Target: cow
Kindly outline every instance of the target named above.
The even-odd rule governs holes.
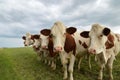
[[[24,46],[32,46],[34,51],[36,52],[38,56],[37,59],[40,60],[42,59],[42,55],[41,57],[42,51],[40,50],[40,46],[39,35],[37,34],[31,35],[33,34],[27,33],[26,32],[26,36],[22,36],[22,38],[24,41]]]
[[[75,27],[71,27],[67,28],[62,22],[58,21],[59,22],[55,22],[51,29],[50,36],[52,37],[54,46],[53,45],[53,50],[59,53],[59,54],[61,61],[62,64],[64,69],[64,75],[63,79],[67,79],[68,77],[68,72],[69,70],[70,80],[73,80],[73,69],[76,55],[79,54],[80,56],[81,59],[82,58],[84,54],[80,53],[83,52],[87,52],[87,49],[88,45],[87,45],[89,42],[89,39],[85,39],[85,37],[83,40],[83,37],[80,37],[79,33],[78,33],[76,28]],[[68,62],[69,64],[67,68],[67,66]],[[79,62],[80,64],[81,60],[80,58],[80,62]],[[87,41],[88,43],[86,43]]]
[[[95,23],[97,24],[93,24],[92,27],[90,31],[85,31],[80,34],[82,36],[86,38],[90,37],[88,38],[90,38],[90,42],[89,47],[88,49],[89,53],[94,54],[96,55],[98,63],[99,63],[100,70],[99,71],[98,80],[102,80],[103,78],[103,69],[105,66],[106,64],[109,74],[109,80],[113,80],[112,70],[113,66],[113,63],[115,59],[115,55],[116,57],[117,55],[120,51],[120,40],[119,42],[120,38],[119,35],[114,33],[108,28],[102,25]]]
[[[40,35],[39,34],[35,34],[31,36],[33,37],[31,38],[35,41],[34,42],[32,46],[34,50],[37,54],[38,57],[36,58],[39,60],[43,60],[43,53],[44,53],[42,49],[41,48],[41,42]]]
[[[29,46],[33,44],[34,42],[34,40],[32,36],[34,36],[29,33],[26,33],[26,36],[22,36],[22,38],[24,41],[24,46]]]
[[[49,53],[48,54],[49,60],[51,63],[51,67],[54,71],[56,68],[56,60],[58,57],[57,56],[57,52],[54,52],[53,49],[53,40],[51,36],[49,35],[51,31],[52,30],[46,29],[44,29],[40,31],[40,34],[41,38],[40,36],[41,40],[41,48],[48,51]]]

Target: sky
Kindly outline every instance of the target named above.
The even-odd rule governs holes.
[[[32,34],[39,34],[41,29],[48,28],[50,29],[54,23],[54,22],[58,21],[62,21],[65,25],[69,27],[70,26],[76,27],[79,30],[90,30],[92,24],[97,23],[98,23],[105,26],[110,28],[113,32],[118,33],[120,33],[120,4],[119,6],[120,0],[0,0],[0,47],[23,47],[23,41],[21,37],[27,33],[28,32]]]

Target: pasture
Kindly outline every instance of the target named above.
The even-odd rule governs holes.
[[[37,56],[36,54],[31,47],[25,47],[21,48],[6,48],[0,49],[0,80],[62,80],[63,74],[61,67],[60,61],[58,61],[56,70],[54,71],[47,65],[42,62],[38,60],[37,61]],[[98,70],[99,69],[97,64],[94,60],[94,56],[91,56],[91,60],[92,68],[90,71],[88,67],[87,59],[83,59],[81,66],[81,68],[79,72],[77,68],[77,63],[75,63],[74,70],[74,80],[97,80]],[[120,55],[119,53],[114,62],[113,68],[113,72],[114,80],[120,80]],[[104,73],[104,80],[108,80],[108,77],[107,72]],[[104,71],[108,70],[106,69],[104,69]]]

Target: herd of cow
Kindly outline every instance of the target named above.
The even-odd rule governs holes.
[[[32,45],[35,52],[37,52],[39,58],[46,63],[48,62],[48,64],[52,66],[51,67],[54,71],[56,68],[56,62],[58,58],[60,60],[63,67],[64,75],[63,79],[68,79],[68,71],[69,73],[69,79],[72,80],[73,80],[73,74],[74,64],[76,60],[76,58],[79,59],[78,65],[78,69],[80,69],[80,64],[82,59],[86,56],[88,56],[88,64],[89,68],[91,68],[90,59],[90,55],[93,54],[95,55],[95,58],[99,65],[99,71],[98,80],[102,80],[103,78],[103,67],[104,69],[106,65],[107,66],[109,74],[109,79],[107,80],[113,80],[112,70],[113,66],[113,61],[114,61],[116,56],[120,51],[120,34],[117,34],[113,32],[108,28],[103,26],[104,25],[97,24],[93,24],[90,31],[83,31],[79,32],[75,27],[69,27],[67,28],[62,22],[58,21],[54,23],[51,29],[45,29],[41,30],[39,34],[31,35],[30,33],[26,33],[26,36],[23,36],[24,44],[25,46],[29,46]]]

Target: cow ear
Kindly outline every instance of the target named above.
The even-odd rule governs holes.
[[[81,36],[85,38],[89,38],[89,31],[84,31],[80,33],[80,37]]]
[[[102,33],[106,36],[110,33],[111,30],[108,28],[104,28]]]
[[[30,37],[33,41],[34,39],[34,35],[31,35],[31,37]]]
[[[21,38],[24,40],[26,40],[26,37],[24,36]]]
[[[39,39],[40,37],[40,35],[36,35],[38,34],[32,36],[36,39]]]
[[[74,27],[70,27],[66,29],[66,32],[70,34],[74,34],[75,33],[77,29]]]
[[[51,30],[49,29],[44,29],[39,32],[43,35],[48,36],[49,36],[51,32]]]

